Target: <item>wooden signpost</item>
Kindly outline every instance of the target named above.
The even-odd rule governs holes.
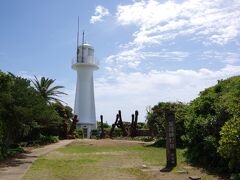
[[[167,167],[173,167],[177,165],[176,148],[176,136],[175,119],[175,113],[172,111],[168,110],[165,112],[166,126],[166,149],[167,163]]]

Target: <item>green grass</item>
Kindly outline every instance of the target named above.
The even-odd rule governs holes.
[[[58,149],[56,151],[42,157],[35,161],[23,179],[68,179],[90,179],[84,175],[88,174],[91,178],[96,176],[96,179],[100,174],[104,174],[104,176],[109,177],[106,179],[113,179],[119,175],[121,176],[123,172],[123,174],[136,177],[144,177],[144,179],[152,179],[148,175],[139,168],[144,164],[148,166],[164,166],[166,162],[166,150],[163,148],[137,146],[91,146],[75,145],[71,145],[66,147]],[[184,150],[177,150],[178,156],[178,161],[181,167],[183,161],[185,160],[183,156]],[[105,153],[98,153],[103,152]]]
[[[75,145],[71,145],[73,146],[69,146],[62,148],[58,149],[59,152],[68,153],[91,153],[102,152],[119,151],[140,151],[146,148],[142,147],[143,146],[87,146]]]
[[[99,147],[93,146],[88,146],[72,145],[74,146],[69,146],[62,148],[58,149],[59,152],[72,154],[70,153],[89,153],[106,152],[125,151],[132,152],[127,156],[132,157],[138,157],[152,165],[159,165],[164,166],[166,162],[166,152],[165,148],[152,147],[148,146],[97,146]],[[185,159],[183,155],[185,151],[184,149],[177,149],[177,162],[181,163],[185,161]]]

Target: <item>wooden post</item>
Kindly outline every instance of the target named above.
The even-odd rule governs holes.
[[[177,165],[176,148],[176,136],[175,119],[175,113],[172,111],[168,110],[165,112],[166,128],[166,149],[167,163],[167,167],[173,167]]]
[[[134,127],[134,131],[133,136],[137,136],[137,130],[138,116],[139,114],[137,110],[135,112],[135,116]]]
[[[135,119],[134,114],[132,114],[132,119],[129,133],[131,137],[133,137],[134,125],[134,117]]]
[[[101,123],[101,131],[100,138],[104,138],[105,134],[103,126],[103,115],[100,115]]]

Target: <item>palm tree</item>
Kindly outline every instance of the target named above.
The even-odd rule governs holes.
[[[58,90],[65,87],[63,86],[56,86],[50,87],[55,81],[55,80],[43,77],[39,80],[35,75],[35,80],[32,80],[32,82],[37,92],[45,99],[47,103],[51,103],[52,101],[59,102],[63,102],[62,100],[58,99],[59,95],[68,95],[65,93]]]

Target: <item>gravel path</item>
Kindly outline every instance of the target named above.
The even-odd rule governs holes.
[[[24,175],[30,167],[35,160],[40,156],[48,153],[54,150],[63,146],[65,146],[73,141],[74,140],[62,140],[57,143],[48,145],[47,145],[43,147],[34,149],[29,153],[24,153],[14,158],[12,158],[0,163],[0,180],[20,180]]]

